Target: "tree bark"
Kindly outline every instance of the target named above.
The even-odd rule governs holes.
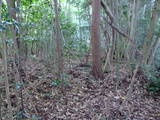
[[[92,22],[91,33],[91,37],[92,53],[92,72],[93,76],[97,79],[102,79],[103,77],[101,65],[100,60],[100,52],[101,54],[100,49],[100,14],[101,0],[93,0],[92,3]]]
[[[7,76],[8,71],[7,68],[8,70],[7,65],[7,53],[6,49],[7,51],[6,45],[6,41],[5,43],[4,35],[2,39],[4,40],[2,40],[3,44],[3,62],[4,66],[5,80],[5,85],[6,95],[8,107],[9,115],[9,120],[13,120],[12,111],[11,103],[10,98],[9,83],[8,74]]]
[[[149,52],[151,48],[152,41],[155,31],[156,25],[158,18],[158,14],[160,6],[160,0],[156,0],[154,4],[154,7],[152,11],[152,15],[149,27],[149,29],[146,36],[144,43],[143,49],[144,59],[144,63],[147,64],[148,62],[150,52],[149,54]]]
[[[57,0],[54,0],[54,4],[55,14],[55,20],[56,30],[55,34],[56,32],[56,37],[55,42],[56,40],[56,46],[57,60],[58,74],[58,78],[61,78],[61,76],[63,72],[63,66],[64,68],[63,61],[63,49],[62,40],[60,26],[59,19],[58,4]]]
[[[148,65],[151,65],[153,63],[156,53],[157,52],[160,45],[160,40],[159,36],[158,36],[150,52],[150,54],[148,60]]]
[[[14,77],[18,79],[16,79],[17,84],[20,83],[21,83],[22,86],[23,84],[24,79],[23,81],[23,79],[25,74],[22,65],[24,65],[24,63],[22,62],[24,58],[24,47],[22,43],[24,42],[20,41],[19,35],[19,31],[18,33],[15,26],[13,26],[12,28],[11,26],[12,34],[13,34],[14,46],[15,53],[14,58],[15,56],[14,60],[15,64],[16,65],[16,61],[18,62],[17,66],[14,67],[18,68],[17,69],[17,74],[14,76],[20,76],[18,77]],[[15,0],[6,0],[9,14],[11,19],[15,20],[16,22],[17,20],[18,22],[19,18],[16,13],[16,5]],[[24,111],[23,98],[23,94],[22,87],[20,91],[21,101],[21,107],[20,111],[22,111],[22,118],[24,117],[23,115]],[[18,6],[20,1],[17,1],[17,6]]]
[[[0,23],[2,20],[2,16],[1,18],[2,12],[2,0],[0,0]]]
[[[11,103],[10,98],[9,83],[8,77],[7,72],[8,74],[7,65],[7,53],[6,49],[7,51],[6,47],[6,43],[4,34],[3,33],[1,40],[2,38],[2,44],[3,42],[2,46],[3,44],[3,62],[4,68],[5,82],[5,86],[6,96],[8,107],[9,114],[9,118],[7,119],[12,120],[13,120],[12,111]],[[2,0],[0,0],[0,24],[2,21],[1,15],[2,5]]]

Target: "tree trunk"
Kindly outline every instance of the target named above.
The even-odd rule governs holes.
[[[140,3],[142,1],[137,0],[133,0],[132,2],[131,0],[130,7],[130,14],[127,16],[131,16],[131,18],[129,22],[129,27],[128,31],[129,29],[129,34],[130,38],[135,42],[133,43],[136,43],[135,37],[136,35],[136,29],[138,26],[137,27],[138,17],[138,13],[140,10],[139,11]],[[127,52],[128,66],[130,70],[131,71],[132,71],[132,67],[131,65],[135,63],[136,62],[137,62],[135,58],[136,48],[136,44],[133,44],[130,42],[128,42],[127,49],[126,54]]]
[[[2,43],[3,47],[3,63],[4,67],[5,81],[5,86],[6,96],[8,107],[9,114],[9,118],[7,119],[12,120],[13,120],[12,111],[11,103],[10,98],[9,83],[8,76],[7,72],[8,74],[7,65],[7,57],[6,44],[4,36],[4,34],[3,32],[2,39],[1,37],[2,41],[3,45]],[[1,15],[2,5],[2,0],[0,0],[0,24],[2,21]],[[1,32],[0,34],[2,34]]]
[[[1,14],[2,16],[2,0],[0,0],[0,23],[2,19]]]
[[[25,53],[24,49],[25,49],[24,43],[21,41],[20,40],[20,35],[19,37],[20,33],[19,34],[15,27],[13,27],[12,30],[13,34],[12,32],[14,40],[14,45],[16,52],[17,50],[16,54],[17,55],[15,55],[19,62],[20,62],[25,58],[24,54],[25,56],[24,52]],[[14,19],[16,21],[20,22],[20,15],[19,17],[16,13],[16,5],[15,0],[6,0],[7,2],[8,11],[10,16],[10,18]],[[18,8],[20,4],[19,2],[21,1],[17,1],[17,4]]]
[[[150,52],[148,60],[148,65],[151,65],[153,63],[156,53],[157,52],[160,45],[160,40],[159,35],[156,39],[156,40]]]
[[[14,61],[16,65],[16,60],[18,63],[18,65],[14,67],[18,68],[17,69],[17,75],[14,76],[20,76],[18,77],[14,77],[18,79],[16,79],[17,85],[19,82],[22,86],[24,84],[21,82],[25,81],[21,78],[24,78],[24,70],[22,66],[23,65],[25,64],[22,62],[24,58],[24,47],[22,43],[22,41],[20,41],[20,37],[18,32],[17,31],[15,26],[11,28],[13,36],[14,42],[15,57]],[[15,0],[6,0],[7,2],[8,11],[10,16],[10,18],[14,19],[15,21],[19,20],[19,15],[17,18],[16,9],[16,5]],[[21,101],[21,107],[20,111],[22,111],[22,118],[24,117],[23,115],[24,111],[23,98],[22,88],[20,91]],[[20,1],[17,1],[17,6],[18,6]]]
[[[12,111],[11,103],[10,98],[9,85],[9,81],[7,73],[8,73],[7,66],[7,50],[6,52],[7,48],[6,50],[6,44],[4,36],[3,37],[2,39],[4,40],[2,40],[3,44],[3,62],[4,66],[5,80],[5,85],[6,95],[8,107],[9,115],[9,120],[13,120]]]
[[[57,0],[54,0],[54,4],[55,14],[55,18],[56,32],[55,31],[56,35],[55,33],[56,39],[55,37],[56,44],[56,48],[57,58],[57,62],[58,74],[58,78],[61,78],[61,76],[63,72],[63,66],[64,68],[63,61],[63,49],[62,40],[60,26],[59,19],[58,4]]]
[[[101,0],[93,0],[92,5],[92,22],[91,33],[92,31],[91,35],[91,39],[92,51],[92,73],[95,78],[98,79],[100,78],[101,80],[103,77],[102,70],[100,60],[100,52],[101,54],[100,49],[100,14]]]
[[[151,48],[152,41],[155,31],[156,25],[158,18],[158,14],[160,6],[160,0],[156,0],[154,4],[154,7],[152,11],[152,15],[150,23],[148,32],[144,42],[145,42],[143,48],[144,59],[144,63],[147,64],[148,62],[149,56],[149,52]]]

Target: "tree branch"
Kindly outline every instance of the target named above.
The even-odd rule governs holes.
[[[114,17],[109,7],[106,5],[105,4],[103,1],[104,0],[101,0],[101,5],[103,8],[105,12],[109,17],[112,23],[114,22]]]

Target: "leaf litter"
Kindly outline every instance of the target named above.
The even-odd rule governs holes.
[[[135,84],[134,90],[131,98],[126,105],[123,110],[124,111],[119,111],[119,108],[126,96],[131,79],[127,71],[123,68],[119,70],[119,76],[117,76],[116,69],[108,73],[105,73],[105,80],[95,80],[90,73],[90,66],[79,66],[72,69],[70,68],[65,71],[68,77],[57,85],[51,84],[56,81],[54,76],[49,68],[39,62],[28,62],[26,65],[26,79],[27,83],[23,89],[23,98],[25,113],[29,120],[91,120],[160,120],[160,95],[153,95],[149,93],[144,86],[148,83],[147,82],[143,74],[141,73],[137,75],[137,81]],[[11,99],[15,105],[16,104],[18,105],[13,107],[13,111],[16,115],[18,109],[20,105],[20,96],[16,95]],[[17,90],[13,87],[11,87],[12,94],[17,93]],[[121,81],[117,85],[117,77]],[[6,110],[4,106],[2,111],[4,114]]]

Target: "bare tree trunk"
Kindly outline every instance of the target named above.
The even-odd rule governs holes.
[[[24,55],[26,54],[24,54],[25,52],[24,51],[25,47],[22,41],[20,41],[19,35],[21,34],[19,33],[18,33],[15,27],[12,27],[12,33],[13,31],[12,35],[13,33],[14,42],[14,46],[16,51],[16,55],[15,55],[19,62],[20,62],[25,58]],[[16,15],[16,5],[17,3],[18,8],[20,4],[20,1],[18,0],[17,1],[15,4],[15,0],[5,0],[7,1],[7,5],[10,17],[11,18],[15,20],[16,21],[20,22],[20,17],[17,13]],[[22,67],[20,63],[19,67]]]
[[[0,23],[2,19],[1,14],[2,16],[2,0],[0,0]]]
[[[144,63],[146,63],[147,65],[149,57],[149,52],[151,48],[152,41],[155,31],[156,24],[158,19],[158,15],[160,6],[160,0],[156,0],[154,4],[154,7],[152,11],[152,15],[150,23],[148,32],[144,42],[145,42],[144,45],[143,49],[144,59]]]
[[[19,41],[16,40],[18,40],[17,37],[18,37],[17,34],[15,26],[13,26],[12,28],[11,26],[11,31],[13,36],[14,44],[15,56],[14,54],[15,57],[18,61],[19,64],[19,56],[20,58],[19,53],[19,49],[18,51],[19,45]],[[17,20],[16,15],[15,4],[15,0],[6,0],[7,2],[8,11],[10,16],[10,18],[11,18],[15,20]]]
[[[120,111],[122,111],[124,107],[130,99],[132,96],[132,95],[134,88],[134,83],[135,85],[137,78],[136,80],[136,76],[138,72],[140,69],[141,63],[142,65],[143,58],[142,54],[141,54],[136,51],[138,53],[134,53],[137,54],[136,58],[137,64],[133,72],[133,74],[130,85],[129,85],[127,94],[125,98],[120,107]]]
[[[153,63],[155,56],[156,53],[160,45],[160,40],[159,36],[158,36],[155,42],[155,45],[154,43],[152,50],[151,48],[150,54],[148,60],[148,65],[151,65]]]
[[[3,44],[3,62],[4,66],[5,80],[5,85],[6,95],[8,107],[9,115],[9,120],[13,120],[12,111],[11,103],[10,98],[9,86],[9,82],[7,72],[8,74],[7,65],[7,54],[6,49],[7,51],[6,46],[6,44],[4,36],[3,37],[2,39],[4,40],[2,40]]]
[[[2,94],[0,90],[0,120],[2,120]]]
[[[2,93],[0,89],[0,120],[2,120],[2,97],[1,99]],[[0,24],[2,20],[1,13],[2,15],[2,0],[0,0]],[[2,53],[0,51],[0,58],[2,58]],[[0,41],[1,43],[1,39],[2,39],[0,36]],[[0,34],[1,36],[1,32]]]
[[[131,16],[130,30],[130,38],[134,40],[135,38],[137,24],[138,16],[137,17],[139,9],[140,5],[139,6],[140,2],[139,0],[133,0],[133,2],[131,2],[131,7],[132,5],[131,10],[131,14],[132,18]]]
[[[140,64],[137,64],[135,69],[134,72],[131,82],[129,86],[127,94],[125,99],[122,103],[120,107],[120,111],[122,111],[124,107],[129,100],[131,98],[134,86],[134,84],[136,81],[136,76],[139,69]]]
[[[113,49],[112,48],[114,47],[109,47],[107,53],[108,54],[104,56],[107,57],[105,59],[105,63],[103,67],[103,72],[105,72],[111,70],[112,70],[111,59],[110,61],[111,57],[111,54]],[[108,26],[106,24],[106,29],[104,33],[106,38],[106,43],[109,43],[111,45],[113,45],[113,34],[112,36],[110,35],[108,30]],[[108,42],[107,41],[108,39]]]
[[[11,120],[13,120],[12,111],[11,103],[10,98],[9,83],[8,76],[7,72],[8,74],[7,65],[7,53],[6,49],[7,51],[6,46],[5,37],[3,33],[1,40],[2,38],[3,48],[3,62],[4,66],[5,80],[5,84],[6,96],[8,105],[9,117],[8,119]],[[1,15],[2,5],[2,0],[0,0],[0,24],[2,21]]]
[[[58,76],[60,79],[63,72],[64,65],[62,64],[64,64],[63,61],[63,49],[62,40],[60,27],[59,18],[58,4],[57,0],[54,0],[54,4],[55,14],[55,18],[56,32],[56,41],[55,39],[56,43],[56,46],[57,60],[58,74]]]
[[[91,37],[92,41],[91,39],[92,51],[92,71],[93,75],[96,79],[100,79],[98,78],[102,79],[103,77],[101,65],[100,60],[100,52],[101,54],[100,49],[100,14],[101,0],[93,0],[92,5],[92,26],[91,30],[92,34],[91,35],[92,39]]]
[[[18,85],[19,82],[22,86],[23,85],[22,83],[22,81],[23,83],[22,76],[26,75],[24,74],[24,70],[22,66],[23,65],[25,64],[23,63],[22,62],[24,57],[24,53],[23,48],[24,50],[23,46],[24,47],[20,40],[19,35],[19,33],[17,31],[15,27],[13,27],[11,28],[12,32],[14,41],[15,59],[14,58],[15,64],[17,60],[18,64],[19,65],[15,66],[17,69],[17,75],[14,76],[17,78],[16,81]],[[19,20],[19,15],[17,18],[16,9],[16,5],[15,0],[5,0],[7,1],[7,5],[10,17],[11,18],[15,20],[15,21]],[[22,112],[22,118],[24,117],[23,115],[24,111],[23,98],[23,94],[22,87],[20,91],[21,101],[21,107],[20,111]],[[21,1],[17,1],[17,5],[19,6],[19,2]],[[15,76],[20,76],[18,77]]]
[[[128,27],[129,33],[130,38],[134,41],[134,43],[136,43],[135,37],[136,35],[136,31],[138,19],[138,13],[140,5],[140,2],[142,2],[138,0],[134,0],[130,2],[130,8],[129,12],[130,10],[128,17],[132,16],[131,17],[131,18],[128,23],[129,25],[129,29]],[[131,64],[134,64],[136,61],[135,60],[136,44],[132,44],[132,43],[128,42],[126,53],[127,53],[127,60],[128,66],[131,72],[132,72],[132,69]]]
[[[131,20],[129,28],[130,26],[129,30],[130,28],[130,38],[133,40],[135,40],[135,31],[136,25],[137,21],[136,23],[137,20],[136,15],[138,11],[136,11],[137,2],[139,2],[137,0],[133,0],[131,3],[130,7],[131,6],[130,10],[131,8],[130,12],[131,10]],[[135,57],[133,57],[134,55],[134,48],[133,50],[134,46],[129,42],[127,48],[128,46],[128,50],[129,56],[128,54],[129,60],[129,62],[133,62],[131,61],[135,59],[131,59]]]
[[[107,54],[106,56],[105,54],[106,59],[105,57],[105,63],[103,67],[103,72],[108,71],[110,71],[112,68],[111,64],[112,56],[113,47],[110,47],[106,50]],[[111,45],[113,45],[114,37],[115,39],[115,33],[114,35],[115,31],[114,29],[113,28],[110,36],[110,32],[109,27],[106,22],[104,33],[106,38],[107,47],[109,45],[113,46]],[[101,0],[101,5],[103,8],[105,12],[108,16],[110,19],[111,23],[114,23],[114,17],[108,5],[107,4],[107,0],[106,3]],[[108,20],[107,17],[106,19]]]

